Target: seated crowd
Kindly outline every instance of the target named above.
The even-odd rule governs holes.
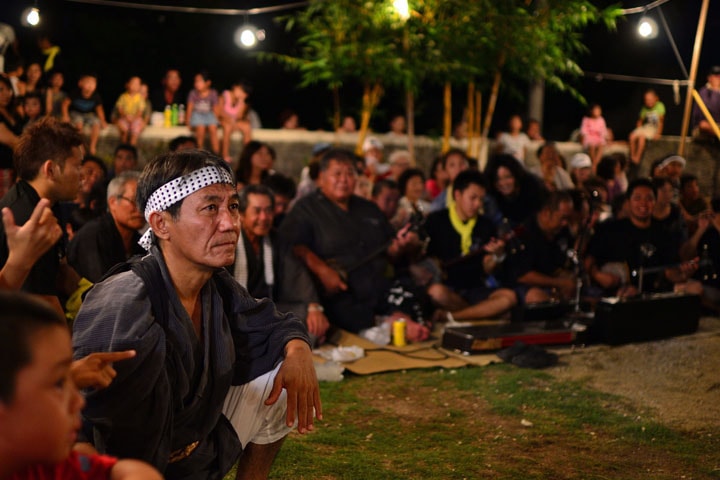
[[[274,168],[276,153],[272,146],[248,137],[236,163],[223,158],[211,127],[206,129],[215,153],[202,149],[203,135],[176,138],[139,172],[132,117],[127,119],[127,142],[117,146],[110,167],[93,155],[93,136],[87,144],[79,124],[61,121],[64,115],[34,121],[19,137],[12,156],[17,179],[0,201],[3,217],[0,233],[0,289],[23,290],[37,298],[0,296],[3,356],[13,366],[0,377],[0,465],[11,465],[0,475],[30,478],[24,472],[48,462],[73,469],[97,468],[103,478],[157,478],[157,472],[172,478],[221,478],[239,458],[238,478],[266,478],[284,439],[294,426],[303,434],[323,415],[310,347],[329,341],[337,328],[360,334],[373,327],[404,320],[408,341],[428,340],[436,322],[505,317],[514,307],[542,302],[675,291],[700,296],[706,308],[720,312],[720,282],[713,263],[720,255],[720,198],[709,202],[700,195],[697,178],[684,172],[685,159],[674,154],[654,162],[650,178],[638,177],[623,155],[576,154],[566,162],[551,141],[538,148],[539,167],[527,168],[516,146],[492,154],[483,170],[459,148],[441,154],[426,176],[409,152],[400,149],[387,157],[382,143],[372,136],[363,144],[365,157],[325,144],[316,145],[299,184]],[[55,381],[62,380],[62,406],[44,408],[32,430],[18,425],[16,415],[32,413],[18,405],[44,385],[32,372],[60,365]],[[24,457],[11,447],[43,436],[43,419],[50,423],[62,416],[68,427],[52,436],[53,445]],[[187,105],[191,125],[208,128],[209,113]],[[83,453],[70,453],[81,409]],[[195,78],[199,106],[210,79],[202,73]],[[61,328],[63,317],[72,325],[72,338]],[[74,385],[87,389],[83,401]],[[143,462],[118,461],[104,454]]]

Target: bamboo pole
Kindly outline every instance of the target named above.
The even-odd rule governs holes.
[[[363,90],[362,107],[361,124],[355,151],[357,155],[363,155],[362,147],[369,130],[369,124],[372,113],[379,100],[382,92],[382,86],[377,82],[372,86],[368,83],[366,83]]]
[[[702,112],[711,126],[718,139],[720,139],[720,129],[712,116],[704,102],[700,96],[697,90],[693,89],[692,91],[692,95],[699,107]]]
[[[677,154],[683,156],[684,152],[685,143],[689,127],[692,104],[692,93],[695,87],[700,54],[702,46],[707,15],[709,0],[703,0],[700,15],[698,22],[689,77],[688,82],[688,91],[685,104],[681,133],[680,143]]]
[[[473,135],[473,151],[471,156],[479,160],[480,147],[481,125],[482,91],[476,91],[475,96],[475,108],[474,117],[475,131]]]
[[[451,84],[448,80],[444,85],[443,106],[444,104],[443,130],[442,153],[446,153],[450,148],[450,137],[452,133],[452,91]]]
[[[468,85],[467,100],[467,107],[466,111],[467,121],[467,141],[466,154],[471,157],[472,150],[472,146],[475,129],[474,120],[474,114],[475,84],[472,80]]]

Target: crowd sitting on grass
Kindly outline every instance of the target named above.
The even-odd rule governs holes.
[[[92,471],[97,478],[158,478],[219,478],[239,461],[238,478],[265,478],[289,431],[310,432],[322,412],[310,348],[327,342],[338,328],[362,335],[377,326],[404,320],[409,342],[427,341],[438,322],[505,317],[513,307],[552,301],[572,302],[581,276],[583,299],[639,295],[641,286],[632,272],[643,266],[654,271],[644,278],[643,292],[676,292],[698,296],[711,312],[720,312],[720,284],[713,260],[720,258],[720,199],[703,199],[683,157],[670,155],[657,160],[649,177],[641,177],[622,154],[603,155],[601,147],[566,161],[551,141],[538,148],[539,168],[524,165],[525,146],[519,117],[510,121],[511,131],[481,172],[477,161],[458,148],[442,153],[426,176],[408,151],[387,152],[377,137],[366,140],[363,156],[325,144],[315,146],[301,189],[285,173],[274,170],[276,153],[272,145],[252,139],[246,85],[220,99],[207,73],[200,73],[188,103],[188,121],[198,135],[175,139],[140,171],[136,146],[147,106],[133,76],[116,112],[127,142],[117,146],[110,169],[94,156],[98,132],[105,120],[93,75],[81,76],[78,92],[60,101],[60,111],[32,121],[11,140],[12,176],[0,201],[0,288],[34,296],[0,296],[5,361],[13,365],[0,380],[0,473],[3,478],[35,478],[35,469]],[[236,162],[217,140],[217,124],[239,129],[247,140]],[[34,406],[24,401],[41,388],[57,388],[58,406]],[[22,430],[34,408],[63,418],[63,432],[50,431],[51,416],[34,418],[36,429]],[[0,114],[11,113],[12,82],[0,80]],[[161,98],[174,102],[175,75],[169,71]],[[228,114],[226,101],[234,105],[232,123],[217,120],[217,104]],[[36,451],[32,439],[50,435],[54,445]],[[78,430],[81,453],[69,453]],[[68,333],[61,319],[72,325],[72,363]],[[57,105],[55,91],[47,90],[47,105]],[[37,85],[25,93],[26,106]],[[83,400],[75,386],[87,388]],[[212,151],[204,150],[206,134]],[[53,381],[36,380],[52,374]]]

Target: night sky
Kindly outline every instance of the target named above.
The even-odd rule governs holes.
[[[73,86],[78,73],[91,70],[99,75],[99,89],[107,110],[111,107],[129,76],[138,74],[153,88],[158,85],[165,69],[172,66],[181,70],[185,87],[190,88],[193,74],[204,68],[212,73],[215,89],[224,89],[235,79],[245,79],[254,86],[253,104],[267,128],[278,127],[278,113],[288,107],[299,112],[303,124],[310,129],[329,129],[332,110],[330,93],[322,86],[301,90],[296,87],[300,78],[272,63],[258,62],[253,53],[237,48],[232,41],[234,30],[244,22],[242,17],[148,11],[81,4],[63,0],[38,0],[43,25],[62,48],[69,70],[66,76],[66,90]],[[676,79],[683,77],[664,31],[652,41],[638,41],[635,30],[639,14],[619,21],[617,32],[608,32],[604,27],[592,26],[585,32],[585,41],[591,51],[578,62],[587,71]],[[641,104],[642,91],[650,85],[584,78],[573,82],[589,102],[600,102],[606,119],[618,138],[625,138],[633,126]],[[586,108],[567,93],[547,91],[545,102],[545,134],[548,139],[564,140],[579,123]],[[688,70],[702,0],[672,0],[662,8]],[[417,132],[435,135],[440,133],[442,118],[442,98],[440,86],[428,85],[418,97]],[[13,26],[20,41],[20,51],[27,60],[32,60],[38,53],[32,29],[20,26],[19,15],[32,1],[4,0],[0,3],[0,21]],[[720,6],[711,4],[698,76],[701,85],[709,66],[720,63]],[[292,52],[294,38],[272,19],[276,13],[250,16],[251,23],[267,31],[267,39],[259,46],[262,51]],[[282,1],[156,0],[151,3],[204,7],[249,8],[276,5]],[[376,131],[386,131],[389,117],[403,111],[403,92],[387,89],[373,124]],[[658,91],[667,108],[666,134],[679,134],[685,93],[683,89],[680,105],[674,105],[671,87],[657,86]],[[494,120],[494,129],[503,127],[510,113],[525,113],[524,100],[510,95],[503,89]],[[342,92],[344,113],[359,116],[360,87],[349,82]],[[462,111],[465,87],[457,87],[454,96],[456,121]],[[622,1],[623,7],[646,5],[650,0]]]

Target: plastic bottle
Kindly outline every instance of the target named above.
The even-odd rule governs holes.
[[[398,347],[402,347],[407,345],[406,340],[406,324],[405,319],[401,318],[400,319],[393,321],[393,334],[392,338],[394,346]]]
[[[168,127],[172,126],[172,111],[171,106],[167,105],[166,106],[164,110],[164,120],[163,125],[164,127]]]
[[[178,110],[178,106],[177,104],[173,104],[171,110],[171,122],[172,126],[177,126],[178,124],[178,114],[179,116]]]
[[[184,125],[185,123],[185,119],[186,113],[184,104],[180,104],[179,106],[178,113],[178,125]]]

